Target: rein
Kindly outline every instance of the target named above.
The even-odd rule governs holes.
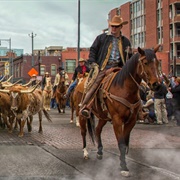
[[[148,76],[144,69],[144,67],[142,63],[142,60],[146,58],[145,57],[141,57],[138,61],[140,64],[142,68],[142,72],[140,74],[141,79],[143,75],[144,74],[148,82],[149,80]],[[141,87],[134,78],[130,72],[129,74],[130,76],[140,90]],[[139,67],[138,65],[138,69],[139,71]]]

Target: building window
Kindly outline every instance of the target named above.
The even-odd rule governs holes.
[[[120,15],[120,8],[117,8],[116,13],[118,15]]]
[[[180,58],[180,44],[177,44],[177,57]]]
[[[180,5],[178,4],[177,3],[176,10],[176,14],[179,15],[180,13]]]
[[[69,59],[67,60],[66,61],[66,72],[70,73],[74,73],[74,71],[76,67],[76,60],[75,59],[71,60],[73,59]]]
[[[177,24],[176,27],[176,36],[178,36],[179,38],[180,34],[180,24]]]
[[[41,65],[40,69],[41,73],[39,74],[44,75],[45,73],[45,66],[43,65]]]
[[[180,75],[180,65],[176,65],[176,71],[178,78]]]
[[[51,75],[54,76],[55,76],[57,72],[56,73],[57,65],[56,64],[52,64],[51,67]]]

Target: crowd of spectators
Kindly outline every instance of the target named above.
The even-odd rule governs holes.
[[[141,108],[138,119],[137,123],[138,122],[145,123],[158,124],[156,125],[168,124],[170,120],[171,121],[174,121],[177,126],[180,126],[180,77],[172,76],[168,78],[165,74],[162,74],[159,87],[156,91],[152,92],[144,82],[141,84],[140,95],[140,96],[142,100],[142,110]]]

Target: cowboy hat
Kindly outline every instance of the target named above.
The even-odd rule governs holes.
[[[36,74],[33,74],[32,77],[36,77]]]
[[[49,75],[49,72],[46,72],[45,75]]]
[[[123,21],[123,18],[121,16],[117,15],[116,15],[111,19],[113,20],[109,21],[109,25],[113,26],[117,26],[124,25],[128,24],[128,21]]]
[[[64,68],[63,67],[59,67],[58,70],[64,70]]]
[[[82,58],[81,59],[80,57],[79,62],[85,62],[86,60]]]

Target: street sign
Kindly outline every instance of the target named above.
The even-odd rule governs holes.
[[[34,73],[37,77],[38,73],[36,70],[37,69],[32,68],[28,73],[28,75],[32,77],[32,76]]]

